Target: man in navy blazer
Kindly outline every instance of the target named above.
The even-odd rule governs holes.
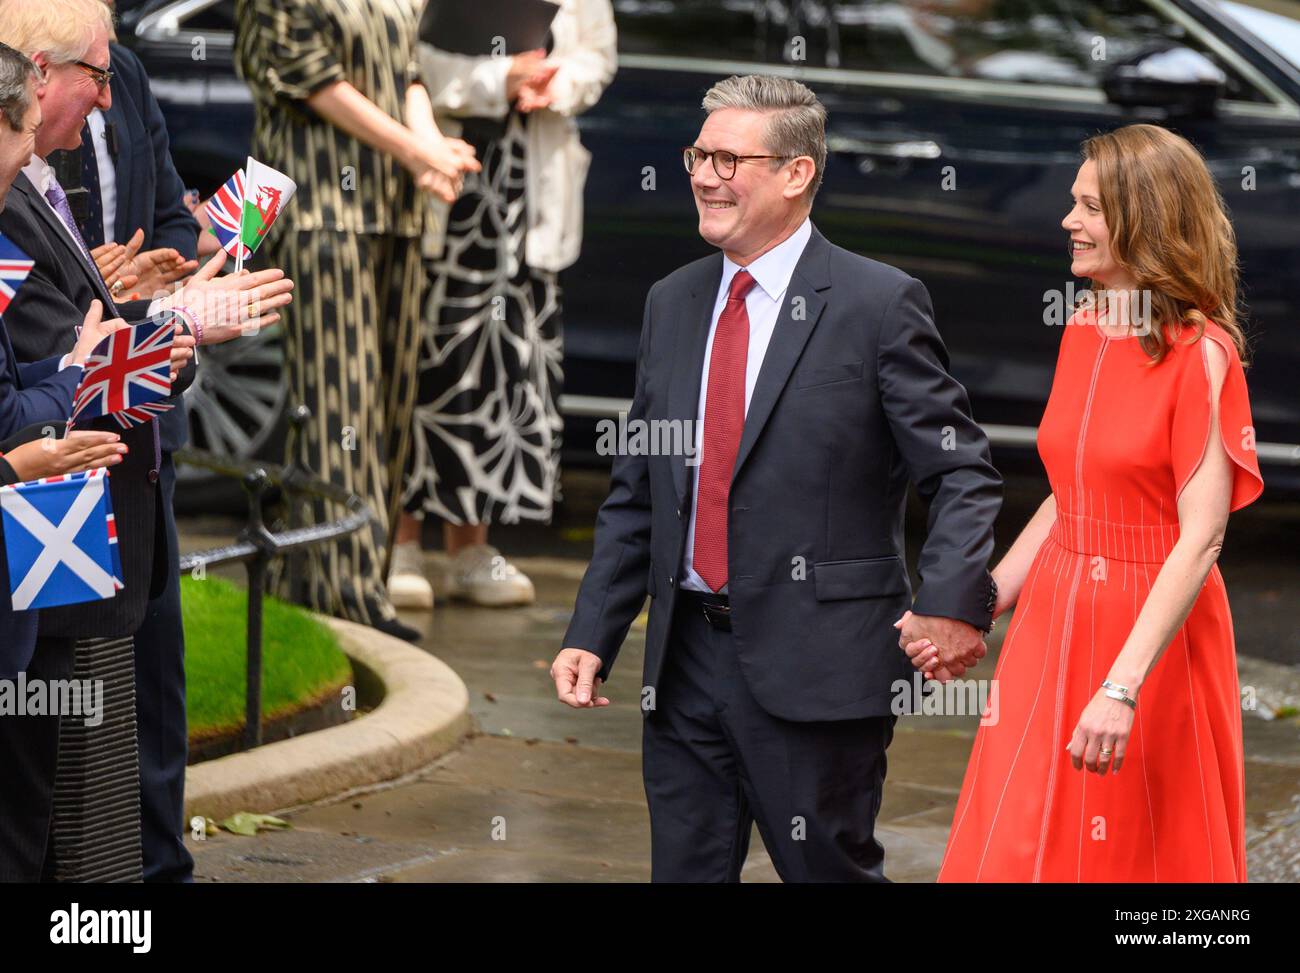
[[[166,553],[166,581],[160,593],[149,602],[145,618],[136,635],[135,673],[140,764],[143,874],[146,881],[189,881],[194,863],[183,842],[183,787],[188,755],[183,631],[179,585],[177,536],[173,510],[176,476],[171,452],[184,446],[188,438],[188,421],[182,394],[168,398],[174,409],[159,417],[162,546]],[[127,242],[140,230],[144,239],[134,263],[147,268],[152,252],[169,248],[191,263],[196,258],[199,227],[184,201],[185,188],[172,161],[166,124],[144,68],[133,52],[117,43],[110,43],[111,105],[90,115],[82,134],[83,186],[96,202],[82,226],[87,243]],[[115,203],[113,234],[106,238],[101,207],[108,197]],[[114,177],[110,185],[101,184],[96,176],[111,170]]]
[[[168,133],[162,111],[151,89],[149,79],[143,65],[131,50],[116,42],[110,44],[112,105],[102,113],[104,138],[87,146],[86,132],[83,128],[83,158],[88,155],[97,159],[100,150],[107,151],[114,174],[115,215],[112,240],[124,244],[140,229],[144,234],[141,252],[172,248],[188,260],[195,260],[199,227],[184,200],[185,187],[171,158]],[[107,240],[102,228],[97,232],[92,228],[86,242],[93,247]]]
[[[683,150],[703,238],[723,251],[681,268],[653,286],[646,299],[628,441],[643,427],[660,448],[615,456],[609,495],[598,515],[593,554],[553,674],[559,699],[579,709],[609,705],[599,690],[647,593],[651,596],[642,691],[644,776],[650,820],[653,881],[738,881],[755,821],[779,876],[785,881],[884,881],[883,849],[873,834],[895,720],[917,702],[901,699],[895,683],[911,686],[912,670],[893,625],[911,608],[905,630],[931,636],[955,676],[983,655],[995,590],[987,569],[1002,487],[963,388],[951,376],[924,285],[901,271],[833,246],[808,219],[826,159],[823,105],[795,80],[753,76],[720,81],[703,99],[708,116],[693,146]],[[919,558],[920,585],[914,600],[904,558],[904,513],[909,480],[929,506],[929,531]]]

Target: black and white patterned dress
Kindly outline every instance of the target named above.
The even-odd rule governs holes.
[[[426,302],[413,440],[402,503],[409,512],[431,514],[455,524],[550,520],[553,502],[559,499],[559,460],[562,426],[558,405],[562,381],[562,326],[557,273],[528,267],[525,257],[526,210],[525,173],[526,117],[513,110],[503,119],[466,118],[462,137],[475,147],[483,172],[466,175],[463,193],[450,210],[443,255],[427,263],[431,285]]]
[[[281,267],[295,283],[294,302],[281,313],[290,404],[306,404],[313,412],[291,459],[307,464],[321,478],[366,500],[374,517],[369,528],[306,550],[301,578],[279,574],[286,562],[275,561],[271,574],[280,594],[326,613],[369,624],[396,618],[385,584],[387,551],[400,507],[401,480],[409,444],[424,276],[419,248],[428,206],[409,173],[392,157],[351,136],[311,110],[306,103],[313,93],[338,80],[350,83],[393,119],[403,119],[405,93],[419,78],[414,58],[419,8],[417,0],[237,0],[236,62],[252,93],[256,111],[252,155],[296,180],[298,193],[256,256],[257,266]],[[342,504],[313,500],[309,518],[318,524],[344,515]]]

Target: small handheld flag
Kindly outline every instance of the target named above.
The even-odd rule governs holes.
[[[86,361],[84,374],[74,394],[71,422],[124,412],[167,397],[171,390],[170,363],[176,321],[172,313],[165,312],[138,324],[114,332],[100,342]]]
[[[173,408],[173,403],[160,401],[146,403],[114,413],[113,418],[121,428],[125,430],[148,421],[155,416],[165,413]]]
[[[242,270],[244,257],[257,250],[265,239],[268,231],[296,192],[296,183],[286,175],[250,157],[247,160],[244,176],[243,208],[239,228],[239,238],[247,252],[236,253],[236,272]]]
[[[33,267],[34,262],[2,234],[0,234],[0,317],[4,314]]]
[[[250,256],[252,251],[240,242],[240,225],[243,209],[245,173],[241,170],[233,175],[211,198],[205,206],[205,211],[213,232],[224,250],[240,259]]]
[[[122,586],[120,564],[105,467],[89,471],[0,487],[0,515],[9,570],[13,610],[28,610],[111,598]]]

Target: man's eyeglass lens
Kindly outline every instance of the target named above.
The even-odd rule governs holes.
[[[716,173],[723,180],[731,179],[735,175],[737,156],[727,150],[716,150],[709,154]],[[683,152],[686,171],[693,175],[696,167],[707,155],[702,151],[688,146]]]

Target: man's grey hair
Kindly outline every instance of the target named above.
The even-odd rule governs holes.
[[[811,90],[797,80],[767,75],[731,76],[713,85],[704,96],[702,106],[708,114],[723,108],[762,112],[769,115],[764,131],[763,140],[768,153],[788,158],[773,161],[773,166],[778,167],[794,156],[810,156],[815,164],[815,173],[805,197],[810,205],[822,181],[827,155],[825,133],[826,109]]]
[[[39,77],[37,67],[27,56],[5,44],[0,43],[0,116],[14,132],[21,132],[29,108],[33,90],[28,81]]]

